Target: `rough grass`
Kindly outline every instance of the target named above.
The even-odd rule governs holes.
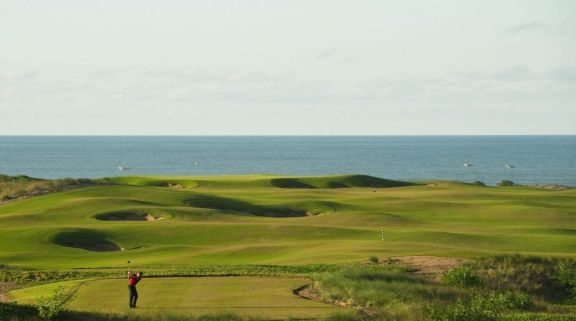
[[[479,260],[476,264],[476,273],[481,278],[484,288],[496,291],[509,290],[518,291],[532,295],[550,302],[563,302],[571,300],[573,296],[570,285],[562,283],[560,279],[561,274],[558,268],[563,262],[568,262],[576,267],[576,260],[542,257],[511,255],[513,256],[500,256],[486,257]]]
[[[224,277],[247,276],[301,277],[307,277],[313,274],[335,271],[339,270],[342,266],[338,265],[314,264],[316,265],[207,265],[172,268],[168,268],[146,267],[146,277],[198,277],[215,276]],[[126,273],[126,269],[81,269],[62,271],[52,271],[24,270],[17,268],[0,267],[0,282],[6,282],[15,283],[26,286],[35,286],[63,281],[69,281],[91,279],[124,278]]]
[[[70,179],[72,178],[53,180],[48,180],[32,178],[25,176],[9,176],[0,174],[0,202],[8,201],[28,196],[34,196],[52,192],[60,191],[69,188],[96,184],[96,181],[87,179]]]
[[[353,307],[362,312],[358,315],[347,313],[338,318],[345,320],[400,320],[463,321],[533,320],[576,320],[576,307],[565,285],[556,281],[563,272],[554,267],[566,261],[562,260],[515,256],[500,256],[481,259],[476,265],[458,266],[448,273],[441,283],[398,269],[394,266],[357,265],[336,271],[317,274],[313,278],[311,296],[327,302]],[[470,278],[470,271],[473,271],[475,278]],[[466,281],[472,279],[473,283],[456,281]]]
[[[453,286],[438,283],[396,268],[380,267],[353,266],[336,272],[324,273],[314,276],[311,290],[312,296],[318,297],[323,301],[361,309],[374,318],[396,320],[421,320],[425,319],[424,310],[425,304],[444,304],[466,296],[466,291]]]
[[[74,311],[64,310],[51,321],[264,321],[265,319],[254,317],[243,317],[232,312],[226,311],[220,311],[207,314],[200,314],[195,316],[191,315],[174,315],[170,313],[159,313],[147,315],[135,314],[126,314],[104,313]],[[0,303],[0,321],[47,321],[38,317],[38,310],[33,306],[28,306]]]
[[[292,291],[314,300],[345,306],[350,308],[327,317],[331,320],[357,320],[436,321],[536,320],[564,321],[576,318],[576,308],[570,300],[556,301],[557,297],[544,297],[528,288],[522,289],[511,279],[502,278],[502,274],[522,276],[527,280],[533,277],[534,288],[547,287],[547,292],[564,292],[566,284],[554,282],[564,272],[556,268],[559,264],[571,261],[515,256],[482,258],[474,264],[466,263],[445,274],[451,277],[442,279],[413,273],[411,268],[388,263],[368,263],[337,266],[311,266],[302,272],[312,278],[311,288],[297,286],[308,282],[304,280],[285,287],[280,293],[272,294],[261,280],[269,280],[274,287],[291,280],[262,278],[207,278],[167,279],[145,279],[151,293],[145,293],[148,299],[159,296],[163,299],[144,302],[146,306],[157,306],[166,300],[172,304],[211,306],[234,301],[236,306],[241,306],[237,300],[243,300],[245,291],[252,293],[249,297],[259,302],[259,309],[266,306],[265,301],[276,295],[280,295],[275,302],[285,304],[296,297],[291,296]],[[104,295],[97,301],[104,302],[108,313],[112,312],[116,315],[123,315],[122,305],[124,280],[107,279],[87,282],[80,280],[22,289],[11,292],[20,302],[29,303],[40,295],[47,296],[54,287],[64,284],[70,289],[82,289],[83,284],[89,285],[76,293],[79,300],[66,305],[68,309],[103,316],[86,302],[95,296]],[[276,306],[273,313],[255,313],[266,319],[272,317],[279,320],[290,314]],[[532,264],[532,269],[548,271],[547,278],[541,279],[541,274],[525,273],[522,266],[528,263]],[[469,280],[471,275],[481,277],[481,282],[459,282]],[[274,273],[275,266],[268,269],[262,268],[261,273]],[[238,290],[238,282],[243,283],[251,289]],[[288,273],[295,267],[287,266],[283,272]],[[207,312],[199,307],[193,314]],[[245,312],[235,311],[237,315],[247,316]],[[244,273],[251,273],[251,268],[245,268]],[[268,299],[256,299],[263,294]],[[490,273],[496,269],[501,273]],[[112,274],[97,277],[111,277]],[[218,282],[217,287],[210,282]],[[495,289],[492,284],[500,284]],[[200,302],[196,297],[204,297]],[[151,315],[151,311],[146,311],[146,315]]]

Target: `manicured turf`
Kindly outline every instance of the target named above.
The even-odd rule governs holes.
[[[185,314],[190,315],[211,314],[223,311],[230,311],[240,315],[255,316],[272,319],[292,317],[301,318],[314,318],[326,316],[342,309],[330,305],[304,299],[293,294],[292,290],[309,282],[306,280],[296,279],[241,277],[206,277],[202,278],[170,278],[144,279],[138,286],[139,297],[137,310],[128,309],[128,298],[127,281],[116,279],[70,282],[62,283],[71,289],[77,289],[76,297],[65,305],[66,309],[81,311],[126,314]],[[20,303],[34,304],[37,296],[48,295],[59,284],[52,284],[13,291],[11,295]]]
[[[0,265],[17,266],[35,269],[165,267],[211,264],[288,264],[335,263],[365,260],[370,256],[435,255],[468,257],[492,254],[515,253],[537,255],[576,256],[576,190],[550,190],[522,187],[483,187],[453,182],[430,182],[415,184],[377,179],[365,176],[293,177],[253,175],[229,177],[122,177],[108,179],[109,185],[86,187],[13,201],[0,205]],[[383,226],[385,239],[380,239]]]

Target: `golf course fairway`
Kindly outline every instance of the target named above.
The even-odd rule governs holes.
[[[9,202],[0,206],[0,264],[41,269],[62,269],[141,266],[164,267],[215,264],[302,264],[339,263],[364,260],[371,256],[433,255],[467,257],[482,255],[512,253],[576,256],[575,226],[576,190],[551,190],[523,187],[486,187],[454,182],[429,182],[418,184],[390,181],[360,175],[298,178],[253,175],[230,177],[121,177],[108,179],[108,184],[73,189]]]
[[[70,319],[83,318],[72,313],[93,313],[92,317],[126,316],[128,321],[155,320],[155,315],[182,315],[190,317],[227,311],[236,315],[265,319],[310,318],[325,319],[337,313],[358,311],[363,316],[379,313],[381,320],[422,320],[432,301],[439,313],[456,305],[490,301],[492,291],[501,291],[505,299],[516,303],[515,293],[528,293],[530,302],[549,302],[535,310],[555,313],[576,312],[571,296],[571,272],[576,266],[576,189],[559,187],[491,186],[447,181],[402,182],[361,175],[303,177],[268,175],[189,177],[129,176],[84,181],[79,185],[19,197],[0,203],[0,287],[0,297],[5,309],[12,309],[11,301],[26,309],[35,306],[41,297],[57,297],[57,285],[64,284],[75,297],[60,303]],[[137,310],[128,310],[127,270],[144,272],[144,278],[138,287],[140,297]],[[457,281],[441,283],[442,274],[464,262],[479,262],[474,266],[455,271]],[[402,264],[410,261],[430,265],[431,276],[423,278],[416,267]],[[486,291],[478,292],[464,283],[481,279]],[[307,285],[310,292],[301,296],[292,292]],[[509,310],[510,304],[503,302],[498,313]],[[531,305],[523,304],[515,310],[527,312]],[[139,315],[147,318],[129,319]]]

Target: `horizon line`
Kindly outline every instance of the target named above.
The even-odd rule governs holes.
[[[500,137],[505,136],[509,137],[532,136],[576,136],[576,132],[569,134],[240,134],[236,135],[232,134],[151,134],[0,134],[0,137],[460,137],[464,136],[475,137]]]

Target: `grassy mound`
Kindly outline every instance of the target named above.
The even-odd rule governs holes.
[[[213,209],[227,212],[231,212],[249,214],[258,216],[275,217],[301,217],[303,216],[319,214],[321,212],[315,211],[309,211],[305,209],[293,207],[270,206],[260,205],[237,199],[204,195],[199,195],[185,200],[185,203],[193,207]]]
[[[292,188],[296,189],[301,188],[350,188],[354,187],[365,188],[383,188],[413,186],[418,184],[408,182],[391,180],[365,175],[347,175],[325,176],[295,177],[282,177],[271,175],[244,175],[240,176],[189,177],[141,177],[131,176],[106,178],[101,181],[111,184],[164,187],[179,188],[230,188],[234,187],[243,188],[252,188],[272,186],[283,188]]]
[[[412,186],[417,184],[408,182],[389,180],[371,176],[363,175],[345,175],[341,176],[311,177],[277,178],[269,180],[273,186],[284,188],[349,188],[353,187],[376,188],[384,188],[397,187]]]
[[[159,178],[135,177],[119,177],[113,178],[106,179],[113,183],[118,184],[134,185],[145,186],[166,187],[173,188],[195,188],[200,186],[200,183],[196,179]]]
[[[107,252],[120,251],[123,249],[113,242],[112,242],[103,234],[99,232],[90,230],[80,230],[75,230],[60,232],[53,236],[52,241],[55,244],[67,247],[77,248],[89,251],[98,252]]]
[[[124,184],[94,185],[26,198],[0,205],[0,264],[49,269],[66,269],[80,267],[128,267],[127,260],[145,266],[188,266],[192,264],[305,264],[350,262],[371,257],[423,255],[471,257],[495,254],[519,253],[529,255],[575,256],[576,248],[574,243],[576,190],[548,190],[517,186],[488,188],[460,183],[436,181],[430,184],[397,188],[278,188],[270,184],[270,180],[290,177],[249,175],[229,177],[162,177],[163,181],[174,182],[185,180],[200,181],[200,186],[193,189]],[[141,222],[147,213],[165,219],[156,223]],[[69,231],[77,231],[98,234],[90,238]],[[146,177],[140,183],[161,179]],[[95,254],[92,250],[110,250]],[[127,250],[121,253],[116,251],[121,247]],[[59,235],[55,243],[51,238],[55,235]],[[335,177],[324,177],[325,182]]]

